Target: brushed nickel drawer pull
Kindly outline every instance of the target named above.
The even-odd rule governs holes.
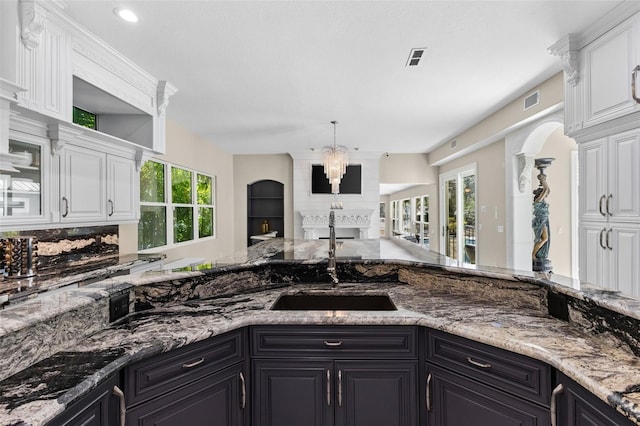
[[[324,343],[326,346],[331,347],[337,347],[341,346],[343,342],[341,341],[332,342],[328,341],[325,340]]]
[[[119,398],[119,409],[120,421],[119,425],[121,426],[125,426],[126,414],[126,408],[125,395],[123,391],[116,385],[117,386],[114,386],[111,393]]]
[[[468,357],[466,358],[468,363],[477,367],[487,369],[492,367],[491,364],[487,363],[482,363],[474,360],[470,357]]]
[[[606,228],[604,228],[600,231],[599,238],[599,242],[602,249],[607,249],[603,242],[603,236],[606,230]]]
[[[610,202],[613,196],[611,193],[607,198],[606,205],[606,211],[609,216],[613,216],[613,215],[610,211]]]
[[[609,250],[613,250],[613,249],[610,244],[610,237],[612,230],[612,228],[611,228],[606,232],[606,236],[605,240],[606,242],[606,246]]]
[[[62,215],[62,217],[67,217],[69,213],[69,201],[67,197],[62,197],[63,202],[64,200],[65,206],[65,211]]]
[[[550,407],[550,414],[551,426],[557,426],[557,401],[559,394],[563,393],[565,387],[561,384],[558,384],[556,388],[552,391]]]
[[[110,206],[110,211],[108,215],[109,217],[113,216],[114,212],[114,204],[112,200],[110,199],[109,198],[108,202]]]
[[[182,365],[182,369],[183,368],[187,369],[195,367],[202,364],[205,360],[204,356],[197,361],[190,363],[186,363]]]
[[[606,216],[606,214],[603,209],[603,203],[606,197],[607,196],[603,194],[600,198],[599,201],[599,211],[602,216]]]
[[[239,377],[241,384],[241,409],[244,409],[246,405],[246,385],[244,376],[242,372],[239,373]]]

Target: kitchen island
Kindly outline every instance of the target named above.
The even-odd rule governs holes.
[[[233,259],[220,260],[209,269],[196,272],[148,273],[138,276],[121,276],[53,295],[50,300],[18,305],[0,312],[1,319],[37,316],[40,309],[56,305],[62,314],[25,325],[21,366],[9,369],[0,382],[0,424],[45,424],[71,404],[126,366],[149,357],[249,326],[280,325],[416,326],[444,332],[542,361],[575,381],[636,424],[640,424],[640,355],[639,320],[640,304],[637,300],[584,285],[578,290],[575,283],[533,274],[493,269],[470,270],[447,266],[441,256],[427,252],[411,252],[411,260],[382,259],[378,240],[344,241],[337,254],[339,285],[333,290],[326,273],[326,241],[292,241],[279,238],[252,246],[247,253]],[[269,308],[282,293],[365,293],[388,294],[398,309],[393,311],[276,311]],[[131,314],[113,322],[108,321],[108,300],[115,294],[129,294]],[[46,329],[49,336],[55,336],[52,354],[43,357],[37,349],[42,343],[42,331],[28,336],[28,330]],[[81,335],[68,336],[61,332],[60,319],[66,315],[64,323],[83,323],[89,331]],[[95,301],[78,308],[75,299],[88,297]],[[7,342],[19,331],[14,328],[1,336]]]

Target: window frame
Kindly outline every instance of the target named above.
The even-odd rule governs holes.
[[[166,239],[165,244],[153,247],[138,249],[138,253],[145,253],[154,252],[164,249],[171,249],[210,240],[217,239],[217,177],[212,174],[199,171],[195,169],[170,162],[157,159],[148,159],[152,162],[162,164],[164,169],[164,202],[151,202],[142,200],[142,194],[140,194],[140,209],[144,206],[165,207],[165,233]],[[172,168],[182,169],[190,173],[191,177],[191,203],[174,203],[172,191]],[[175,242],[175,226],[174,221],[175,217],[174,210],[177,207],[189,207],[192,211],[192,222],[193,238],[180,242]],[[198,185],[198,176],[204,176],[211,179],[211,204],[199,204],[197,191]],[[213,218],[212,221],[212,235],[201,237],[199,224],[200,208],[212,209]],[[138,230],[138,241],[140,241],[140,234]]]

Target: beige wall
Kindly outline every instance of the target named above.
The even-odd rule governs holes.
[[[381,156],[380,161],[380,169],[379,182],[392,184],[399,183],[407,183],[424,184],[437,183],[438,178],[437,171],[437,167],[429,166],[427,154],[417,153],[406,154],[386,153]]]
[[[235,213],[234,236],[234,247],[236,252],[245,249],[247,245],[247,222],[246,218],[247,206],[247,185],[260,180],[268,179],[277,181],[284,184],[285,237],[289,238],[293,237],[293,160],[289,154],[279,154],[275,155],[233,155],[233,181],[235,197],[234,208]]]
[[[549,259],[552,263],[554,274],[571,277],[571,242],[572,238],[571,205],[572,190],[577,192],[577,188],[571,188],[571,159],[572,151],[577,151],[577,145],[575,141],[563,134],[563,129],[559,128],[548,137],[542,149],[535,157],[537,158],[550,157],[555,159],[551,166],[545,170],[550,191],[547,201],[549,205],[550,237]],[[538,170],[534,168],[532,172],[532,189],[535,190],[538,186],[539,182],[537,178]]]
[[[503,139],[471,154],[452,161],[440,167],[440,175],[475,163],[476,167],[477,238],[476,259],[478,265],[504,267],[506,266],[506,235],[504,231],[505,221],[505,185],[504,154],[505,144]],[[503,227],[501,233],[498,229],[499,225]],[[440,216],[439,209],[436,215]],[[433,239],[438,239],[434,234]]]
[[[167,254],[167,261],[188,257],[200,257],[208,261],[233,255],[234,203],[233,178],[233,156],[220,149],[212,143],[200,137],[178,124],[168,119],[166,129],[167,151],[165,155],[160,155],[155,158],[201,172],[216,176],[216,238],[198,242],[184,244],[176,248],[161,249],[157,250]],[[120,225],[120,253],[129,253],[137,251],[137,225]]]
[[[564,80],[563,73],[559,73],[527,92],[477,124],[471,127],[455,137],[451,138],[456,140],[456,148],[451,149],[448,141],[431,152],[428,157],[430,164],[439,164],[464,152],[475,144],[481,143],[511,126],[564,101]],[[523,104],[524,98],[538,89],[540,92],[540,103],[524,112]]]

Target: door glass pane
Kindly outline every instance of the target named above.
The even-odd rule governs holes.
[[[457,184],[456,179],[452,179],[445,182],[445,211],[447,218],[447,223],[445,227],[445,239],[446,249],[445,255],[453,259],[457,259],[457,241],[456,237],[457,233]]]
[[[422,199],[422,219],[423,225],[421,242],[424,247],[429,248],[429,197],[425,195]]]
[[[141,250],[167,245],[166,234],[166,206],[140,206],[140,220],[138,224],[138,249]]]
[[[464,227],[464,263],[475,264],[476,262],[476,202],[475,179],[475,175],[471,175],[463,178]]]
[[[411,233],[411,201],[408,199],[402,201],[402,217],[403,233],[406,235]]]
[[[9,140],[9,148],[10,152],[7,157],[15,171],[0,171],[0,216],[19,217],[38,216],[42,215],[41,178],[41,163],[42,151],[40,146],[32,144]]]
[[[173,211],[174,213],[174,242],[177,243],[192,240],[193,238],[193,207],[175,207]]]

